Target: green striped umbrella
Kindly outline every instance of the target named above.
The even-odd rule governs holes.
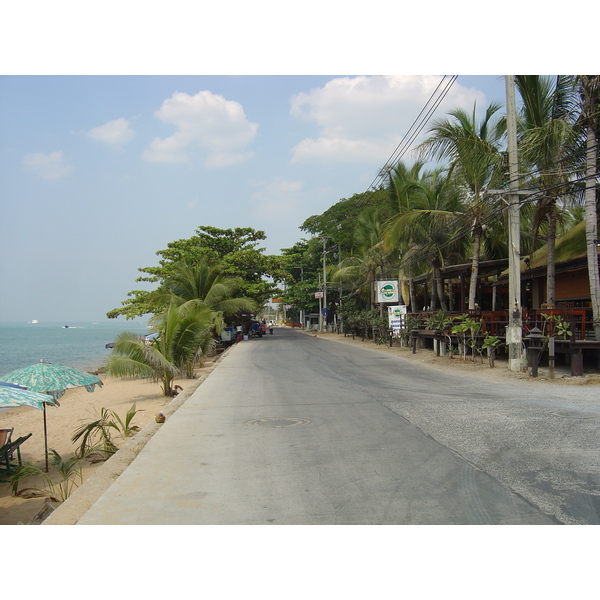
[[[49,363],[42,360],[38,363],[12,372],[2,377],[2,381],[12,383],[23,386],[32,391],[49,394],[56,399],[60,398],[68,388],[85,387],[88,392],[93,392],[96,385],[102,387],[102,382],[98,377],[89,373],[63,365]]]
[[[89,392],[93,392],[96,385],[102,387],[102,382],[97,376],[64,365],[48,363],[40,359],[39,363],[12,372],[2,377],[2,381],[26,387],[30,391],[48,394],[56,401],[63,395],[67,389],[83,387]],[[43,403],[44,417],[44,430],[46,457],[46,472],[48,472],[48,456],[47,433],[45,402]],[[49,404],[58,406],[57,401]]]
[[[58,402],[49,395],[21,388],[9,386],[3,386],[0,381],[0,408],[6,408],[23,406],[27,406],[42,410],[45,403],[58,406]]]

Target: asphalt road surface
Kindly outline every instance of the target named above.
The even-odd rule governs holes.
[[[597,389],[549,392],[544,386],[498,385],[450,375],[365,347],[325,340],[287,329],[276,329],[274,335],[237,344],[188,400],[164,424],[129,467],[77,523],[81,524],[528,524],[599,523],[598,426]]]

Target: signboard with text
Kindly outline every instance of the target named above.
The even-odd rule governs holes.
[[[394,334],[398,334],[400,330],[405,327],[405,322],[407,311],[406,305],[398,305],[394,306],[389,306],[388,310],[389,328],[393,330]]]
[[[397,280],[381,280],[376,282],[376,294],[377,302],[382,303],[395,303],[399,302],[399,286]]]

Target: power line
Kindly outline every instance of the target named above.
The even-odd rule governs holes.
[[[370,200],[376,190],[379,183],[387,177],[388,170],[385,168],[398,162],[410,147],[410,145],[421,132],[433,114],[445,97],[456,80],[458,76],[454,75],[447,81],[447,76],[443,76],[432,94],[413,122],[400,142],[377,176],[367,189],[367,193],[371,189],[371,194],[364,200],[363,204]],[[445,81],[445,85],[437,98],[438,91]]]
[[[404,261],[404,265],[409,266],[428,259],[443,249],[453,244],[459,239],[468,234],[472,226],[469,224],[458,229],[448,241],[435,247],[435,249],[430,249],[424,248],[419,254]],[[536,190],[525,200],[520,200],[519,204],[522,205],[535,202],[543,198],[545,194],[578,184],[588,180],[597,178],[597,174],[590,176],[584,176],[570,181],[553,184]],[[504,206],[499,206],[490,212],[480,223],[482,225],[488,225],[500,216],[504,210]]]

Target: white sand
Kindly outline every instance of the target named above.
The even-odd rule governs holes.
[[[50,407],[46,409],[48,438],[48,447],[54,449],[64,458],[72,457],[78,445],[70,442],[74,432],[82,425],[98,419],[102,408],[113,409],[123,421],[132,404],[136,404],[137,412],[131,424],[142,428],[173,399],[162,395],[160,385],[154,382],[132,378],[124,379],[114,379],[101,375],[103,388],[96,387],[94,392],[90,393],[83,388],[68,390],[59,401],[60,407]],[[29,434],[33,434],[21,447],[21,460],[32,462],[41,468],[45,469],[43,411],[27,407],[0,411],[0,428],[14,428],[12,439]],[[44,507],[45,498],[25,498],[12,496],[9,483],[1,483],[0,488],[0,525],[27,523]],[[85,460],[82,472],[84,482],[102,463],[91,464]],[[114,431],[111,435],[116,446],[120,447],[126,442]],[[180,379],[175,383],[184,388],[195,381]],[[32,480],[23,480],[18,489],[34,485]],[[50,465],[50,472],[54,482],[61,479]],[[38,485],[43,486],[43,481],[38,479]]]

